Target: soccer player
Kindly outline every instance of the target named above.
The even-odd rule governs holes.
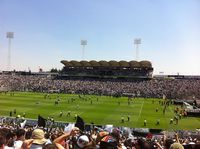
[[[156,112],[158,112],[158,108],[156,108]]]
[[[160,119],[157,119],[156,125],[159,125],[160,123]]]
[[[146,126],[147,122],[146,118],[144,121],[144,126]]]
[[[10,111],[10,117],[12,117],[12,111]]]
[[[171,117],[170,121],[170,124],[173,124],[173,119]]]
[[[121,122],[124,123],[124,117],[122,115],[121,120]]]
[[[78,115],[76,113],[74,118],[75,118],[76,121]]]
[[[71,111],[68,111],[67,116],[70,116],[71,115]]]
[[[61,111],[59,116],[62,117],[63,113],[63,111]]]

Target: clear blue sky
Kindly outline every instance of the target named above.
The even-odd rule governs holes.
[[[12,69],[27,71],[29,67],[32,71],[38,71],[39,66],[47,71],[53,68],[62,68],[63,66],[59,60],[76,60],[80,61],[82,57],[82,48],[80,44],[80,39],[87,39],[88,43],[85,49],[85,60],[127,60],[125,61],[135,60],[136,54],[133,42],[135,38],[142,38],[142,43],[139,47],[139,60],[147,60],[151,61],[154,68],[154,74],[159,74],[159,72],[164,72],[164,74],[187,74],[200,75],[200,0],[0,0],[0,70],[6,70],[7,66],[8,48],[8,40],[6,37],[6,32],[10,31],[14,32],[14,38],[11,42],[11,63]]]

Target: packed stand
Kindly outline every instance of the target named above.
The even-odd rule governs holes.
[[[167,97],[167,98],[172,99],[191,99],[195,97],[197,100],[200,99],[200,80],[196,79],[156,79],[141,81],[127,81],[105,80],[98,81],[96,80],[58,80],[46,75],[28,75],[24,76],[18,75],[0,75],[0,87],[8,88],[15,91],[28,91],[47,92],[55,90],[58,90],[63,93],[71,93],[104,95],[122,95],[125,93],[131,93],[137,96],[143,97],[162,98],[164,93]]]

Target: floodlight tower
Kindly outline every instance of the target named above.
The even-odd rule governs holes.
[[[85,47],[87,44],[87,40],[81,40],[82,50],[82,60],[84,60],[85,48]]]
[[[139,38],[135,38],[134,40],[134,44],[136,48],[136,61],[140,60],[139,59],[139,44],[141,44],[141,39]]]
[[[8,57],[7,70],[10,71],[11,67],[11,39],[15,38],[14,37],[14,32],[7,32],[6,36],[8,39]]]

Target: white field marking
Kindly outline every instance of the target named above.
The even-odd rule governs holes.
[[[144,102],[143,100],[142,104],[139,114],[138,118],[137,119],[136,124],[137,124],[141,114],[143,107]]]

